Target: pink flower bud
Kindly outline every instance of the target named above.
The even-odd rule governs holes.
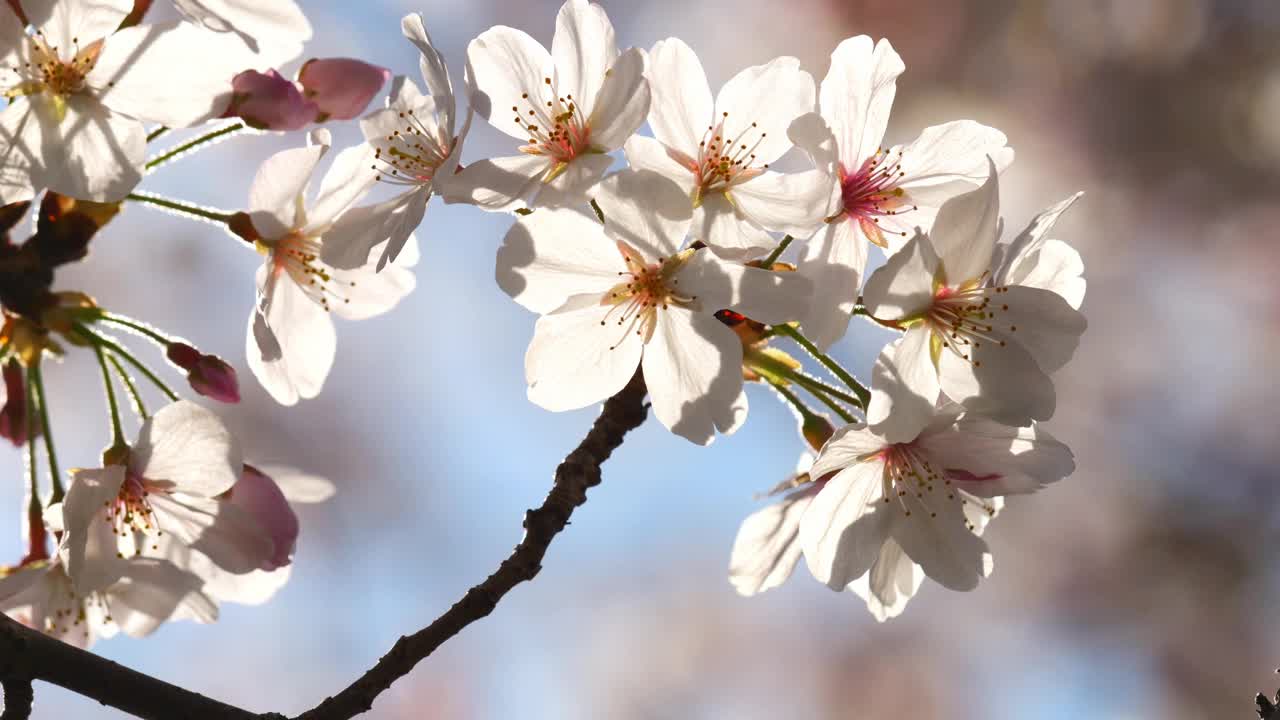
[[[265,73],[250,70],[239,73],[233,80],[233,99],[224,117],[239,117],[252,127],[267,130],[288,131],[300,129],[316,118],[320,110],[316,104],[304,98],[296,85],[272,69]]]
[[[195,367],[188,374],[188,380],[192,388],[199,394],[224,403],[234,404],[240,401],[237,375],[231,366],[215,355],[201,355]]]
[[[3,368],[3,379],[7,397],[0,411],[0,436],[8,439],[16,446],[20,447],[28,441],[27,394],[22,369],[16,360],[11,359]]]
[[[361,113],[390,77],[390,70],[353,59],[332,58],[308,60],[301,68],[298,78],[303,87],[305,97],[319,108],[319,114],[313,118],[319,123],[329,119],[347,120],[357,117]]]
[[[290,564],[299,531],[298,519],[277,484],[268,476],[252,466],[245,464],[240,479],[230,490],[227,501],[246,512],[256,520],[274,543],[274,554],[262,564],[261,569],[271,571]]]
[[[202,354],[195,348],[187,344],[179,342],[173,342],[168,345],[166,349],[166,356],[173,364],[182,369],[189,372],[195,367]]]

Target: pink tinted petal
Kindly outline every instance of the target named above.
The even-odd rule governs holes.
[[[233,98],[225,117],[239,117],[252,127],[265,130],[288,131],[301,129],[316,117],[320,111],[316,104],[304,98],[296,85],[273,70],[264,73],[248,70],[237,74],[233,80]]]
[[[234,404],[240,401],[237,376],[234,369],[227,363],[216,356],[207,354],[201,356],[194,368],[188,373],[188,380],[192,388],[200,395],[225,403]]]
[[[271,571],[289,564],[299,532],[298,520],[279,487],[270,477],[246,463],[240,479],[231,490],[227,501],[243,510],[256,519],[274,542],[274,553],[260,569]]]
[[[349,120],[359,115],[391,76],[388,69],[351,59],[341,58],[311,59],[301,67],[298,78],[308,99],[315,103],[319,110],[316,122],[331,119]]]

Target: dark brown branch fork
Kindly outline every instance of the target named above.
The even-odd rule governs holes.
[[[540,570],[543,557],[556,535],[565,528],[575,508],[586,502],[586,490],[601,483],[600,466],[623,441],[625,434],[639,426],[647,415],[645,383],[639,369],[627,386],[604,403],[603,410],[582,442],[556,468],[553,487],[539,508],[527,510],[524,521],[525,536],[505,561],[486,580],[468,590],[460,600],[423,629],[399,639],[373,667],[347,687],[294,720],[345,720],[370,710],[376,698],[447,640],[494,610],[501,598],[518,584],[533,579]],[[32,680],[49,682],[138,717],[159,720],[287,720],[281,713],[256,714],[218,701],[130,669],[32,630],[0,614],[0,681],[4,688],[5,710],[0,720],[26,720],[32,707]]]

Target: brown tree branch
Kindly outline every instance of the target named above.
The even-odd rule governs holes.
[[[647,416],[646,387],[639,369],[625,388],[608,400],[586,437],[557,467],[552,488],[539,508],[527,510],[524,521],[525,535],[506,560],[483,583],[473,587],[445,613],[414,634],[401,637],[373,667],[345,689],[299,716],[296,720],[347,720],[369,710],[377,696],[465,627],[491,613],[509,590],[539,574],[543,557],[556,535],[565,528],[574,510],[586,501],[586,490],[601,483],[600,466],[623,441],[625,434],[639,426]],[[12,684],[20,694],[24,683],[30,697],[28,678],[49,682],[141,718],[172,720],[286,720],[274,712],[260,715],[231,706],[127,668],[26,627],[0,614],[0,674],[7,697]],[[7,707],[2,720],[10,718]]]

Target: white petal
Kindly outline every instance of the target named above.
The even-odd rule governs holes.
[[[340,151],[323,178],[317,195],[308,212],[307,229],[317,231],[325,229],[363,197],[374,184],[377,174],[373,167],[373,149],[367,144],[363,143]]]
[[[299,398],[311,398],[318,394],[332,366],[336,350],[336,333],[331,319],[325,311],[303,294],[302,290],[288,276],[269,277],[271,270],[269,261],[258,270],[258,284],[268,291],[259,301],[259,305],[250,316],[247,333],[246,352],[250,369],[276,401],[285,405],[295,404]]]
[[[605,80],[607,72],[618,56],[614,30],[606,13],[600,5],[582,0],[567,0],[558,12],[551,53],[559,75],[558,94],[562,97],[574,97],[585,114],[590,115],[597,106],[585,104],[592,102]]]
[[[692,214],[692,208],[687,198],[673,182],[651,171],[623,171],[610,176],[599,185],[594,197],[604,213],[604,231],[612,239],[625,243],[642,254],[650,261],[676,254],[683,246]]]
[[[987,415],[1001,423],[1011,425],[1027,425],[1033,420],[1045,420],[1052,417],[1056,404],[1056,397],[1052,381],[1025,349],[1015,342],[1002,347],[995,343],[985,342],[969,353],[976,363],[959,357],[949,349],[942,349],[938,364],[941,389],[947,396],[973,410]]]
[[[873,45],[871,38],[864,35],[843,40],[832,54],[830,68],[821,85],[820,103],[822,115],[828,122],[836,138],[841,162],[847,171],[853,172],[880,147],[896,92],[896,80],[906,67],[886,38]]]
[[[648,120],[657,141],[688,155],[697,156],[699,140],[703,138],[708,126],[713,123],[714,103],[704,70],[694,51],[679,38],[669,38],[655,44],[649,55],[648,72],[652,97]]]
[[[112,35],[132,9],[132,3],[128,0],[59,0],[33,3],[29,0],[24,5],[28,9],[28,18],[42,33],[47,43],[57,49],[62,56],[68,57],[74,53],[77,47],[82,48],[95,41]]]
[[[863,301],[870,316],[884,320],[901,320],[923,312],[932,304],[934,296],[934,285],[939,262],[929,235],[917,234],[899,251],[890,256],[885,264],[872,273],[863,291]]]
[[[18,67],[27,61],[29,46],[29,39],[25,32],[25,25],[12,10],[0,13],[0,67]],[[9,89],[9,85],[17,79],[11,75],[5,81],[0,83],[5,90]]]
[[[538,192],[542,179],[551,168],[551,163],[547,158],[533,155],[519,155],[486,159],[469,164],[459,173],[451,178],[448,188],[440,188],[442,196],[448,203],[463,202],[472,204],[484,210],[505,212],[522,206]]]
[[[201,582],[199,578],[178,568],[169,562],[150,558],[136,558],[130,561],[129,573],[111,588],[108,594],[108,604],[112,618],[124,632],[132,637],[142,637],[148,635],[181,610],[203,622],[212,622],[217,616],[217,607],[209,598],[200,592]]]
[[[657,327],[643,354],[642,363],[655,417],[669,430],[697,444],[711,444],[717,430],[724,434],[732,434],[745,419],[747,410],[742,387],[742,345],[734,333],[708,313],[693,312],[674,307],[658,313]]]
[[[621,148],[643,123],[650,107],[650,88],[644,74],[644,56],[642,51],[633,48],[620,55],[605,77],[597,95],[589,119],[591,147],[607,152]]]
[[[436,107],[442,118],[441,123],[446,129],[446,134],[452,136],[454,129],[455,100],[447,66],[442,56],[434,46],[419,13],[412,13],[403,17],[401,24],[402,32],[420,51],[420,69],[428,91],[436,103]]]
[[[897,542],[891,538],[886,540],[879,555],[867,575],[850,584],[849,589],[864,599],[869,610],[880,623],[901,614],[908,602],[918,590],[924,578],[923,570],[908,557]]]
[[[762,139],[753,151],[756,165],[771,163],[792,147],[786,131],[795,118],[813,111],[815,102],[815,88],[812,76],[800,69],[800,61],[792,57],[779,57],[764,65],[749,67],[740,72],[725,84],[716,98],[714,120],[724,123],[724,136],[731,139],[756,123],[748,137],[755,138],[758,134]]]
[[[527,92],[531,98],[538,98],[545,78],[554,78],[554,69],[551,56],[544,47],[523,31],[503,26],[495,26],[474,39],[468,46],[467,57],[474,90],[471,101],[471,107],[497,129],[523,142],[527,140],[529,134],[524,123],[518,121],[512,107],[519,107],[521,112],[531,100],[523,97]]]
[[[989,163],[990,176],[980,188],[957,196],[944,203],[939,211],[929,236],[941,262],[945,280],[949,286],[956,287],[979,278],[990,269],[998,233],[999,213],[998,172],[993,164]]]
[[[377,204],[352,208],[341,214],[324,234],[320,257],[325,264],[340,269],[356,269],[366,264],[374,247],[386,242],[389,247],[382,257],[389,260],[397,254],[421,221],[431,194],[429,187],[416,188]],[[379,269],[384,264],[380,260]]]
[[[774,238],[739,211],[723,193],[712,193],[704,197],[700,206],[695,211],[690,233],[701,239],[724,259],[743,261],[766,254],[778,243]]]
[[[818,493],[801,519],[800,538],[807,564],[814,577],[835,590],[840,590],[869,570],[888,534],[888,521],[891,513],[899,511],[883,503],[882,479],[884,465],[876,460],[854,464],[830,478]]]
[[[266,2],[259,0],[174,0],[178,10],[190,20],[216,32],[229,32],[239,37],[246,47],[258,54],[260,67],[280,67],[299,56],[304,42],[312,38],[312,27],[294,0],[273,0]]]
[[[795,272],[774,272],[725,261],[702,249],[694,255],[676,276],[681,292],[695,295],[704,308],[729,308],[760,322],[775,324],[794,320],[802,316],[808,308],[812,290],[811,281]]]
[[[96,65],[86,78],[86,83],[95,89],[104,104],[115,111],[142,121],[173,127],[189,127],[221,115],[226,110],[232,95],[232,78],[241,71],[255,66],[259,61],[237,36],[225,33],[216,33],[185,22],[167,22],[126,28],[112,35],[104,45]]]
[[[117,579],[121,571],[113,529],[105,514],[107,505],[115,501],[126,476],[126,469],[120,465],[111,465],[104,468],[75,470],[72,474],[72,481],[62,505],[62,514],[65,531],[59,552],[76,589],[83,594],[102,589]]]
[[[237,441],[218,415],[203,407],[189,401],[177,401],[162,408],[144,423],[130,455],[130,469],[136,474],[169,490],[204,497],[214,497],[231,488],[239,478],[243,463],[241,452]]]
[[[331,302],[332,313],[349,320],[363,320],[389,311],[416,288],[416,279],[410,267],[412,263],[404,262],[379,271],[372,259],[383,255],[381,248],[372,248],[369,263],[359,268],[348,271],[332,271],[331,275],[335,280],[342,299]],[[416,246],[416,239],[411,236],[406,240],[407,244]],[[409,255],[417,255],[416,251],[404,253],[407,261]]]
[[[550,180],[534,186],[536,194],[533,204],[539,207],[579,207],[587,203],[589,194],[601,180],[613,162],[613,157],[603,154],[590,153],[578,156],[568,163],[566,168]]]
[[[939,372],[933,361],[931,346],[932,331],[924,325],[916,325],[907,331],[903,337],[886,346],[878,358],[873,372],[871,401],[868,406],[867,419],[875,431],[891,442],[908,442],[914,439],[933,417],[940,389]]]
[[[678,154],[672,151],[665,145],[651,137],[636,135],[627,140],[624,150],[628,162],[634,170],[655,172],[676,183],[685,195],[687,202],[695,187],[693,172],[678,159]]]
[[[298,215],[304,192],[317,164],[329,147],[322,144],[284,150],[269,157],[258,170],[251,184],[249,194],[249,211],[254,228],[266,239],[278,239],[299,227],[304,219]]]
[[[818,488],[812,485],[803,491],[799,491],[748,516],[743,522],[734,541],[730,559],[729,580],[740,595],[749,596],[768,590],[781,584],[790,576],[801,555],[802,549],[799,539],[800,520]]]
[[[814,477],[820,479],[827,474],[848,468],[868,460],[887,446],[885,439],[868,429],[864,423],[854,422],[841,427],[826,442],[808,471]]]
[[[912,560],[921,566],[925,574],[948,589],[963,591],[974,589],[985,574],[990,556],[985,542],[968,529],[959,500],[944,500],[945,496],[938,493],[929,496],[930,504],[926,504],[912,492],[898,498],[902,506],[892,505],[896,515],[891,525],[892,536]]]
[[[567,209],[541,209],[517,221],[508,232],[497,254],[496,277],[499,287],[524,307],[538,313],[549,313],[564,304],[570,296],[587,293],[601,295],[619,282],[619,273],[625,270],[625,262],[616,245],[606,237],[599,221],[578,211]]]
[[[31,199],[35,196],[37,182],[43,190],[43,141],[39,122],[30,102],[12,101],[0,113],[0,203],[9,204]]]
[[[272,557],[274,549],[272,540],[266,529],[249,513],[229,502],[176,495],[170,496],[161,494],[152,496],[152,504],[163,530],[188,543],[192,549],[203,554],[219,567],[231,573],[244,574],[267,565]]]
[[[753,223],[769,231],[789,234],[799,238],[809,237],[822,226],[831,201],[831,177],[817,169],[796,173],[782,173],[767,171],[760,176],[734,186],[729,193],[738,210]]]
[[[290,503],[314,504],[326,501],[335,494],[336,488],[333,482],[321,476],[304,472],[292,467],[273,464],[258,466],[262,472],[272,478]]]
[[[1083,264],[1077,251],[1065,243],[1048,237],[1059,217],[1084,194],[1077,193],[1038,214],[1024,230],[1010,242],[999,246],[1000,261],[993,277],[993,285],[1022,285],[1047,289],[1062,295],[1072,307],[1078,309],[1083,299],[1086,284],[1082,276]]]
[[[994,339],[1018,344],[1028,351],[1043,371],[1053,373],[1062,367],[1072,358],[1087,324],[1084,315],[1072,308],[1062,296],[1049,290],[1015,285],[1007,288],[1006,292],[993,298],[991,316],[987,321],[992,329],[988,334]]]
[[[922,435],[919,442],[923,451],[938,470],[946,473],[955,485],[979,497],[990,497],[1033,492],[1072,473],[1076,467],[1070,449],[1037,426],[1012,428],[975,413],[968,413],[954,425],[943,431]]]
[[[102,201],[119,201],[138,184],[141,178],[141,168],[145,159],[145,130],[138,121],[114,113],[86,93],[66,98],[65,114],[60,121],[53,120],[53,111],[41,111],[49,102],[45,96],[33,96],[27,100],[33,104],[33,119],[41,124],[41,141],[44,145],[43,172],[37,174],[37,182],[47,188],[79,199]]]
[[[857,223],[842,218],[827,225],[823,231],[806,243],[805,253],[798,266],[798,272],[811,280],[814,290],[808,312],[801,320],[807,337],[821,349],[826,349],[845,334],[853,311],[868,257],[868,244],[858,229]]]
[[[960,120],[926,128],[916,140],[904,147],[893,148],[901,154],[900,169],[903,175],[899,185],[908,192],[909,199],[917,204],[938,207],[947,199],[984,183],[989,175],[989,157],[999,171],[1003,171],[1013,160],[1014,151],[1006,146],[1007,138],[1002,132],[970,120]]]
[[[606,399],[622,389],[629,381],[640,363],[643,341],[627,326],[619,327],[615,319],[622,314],[622,307],[601,304],[600,295],[579,295],[572,298],[559,309],[540,318],[535,325],[534,336],[524,357],[529,400],[552,412],[577,409]]]

